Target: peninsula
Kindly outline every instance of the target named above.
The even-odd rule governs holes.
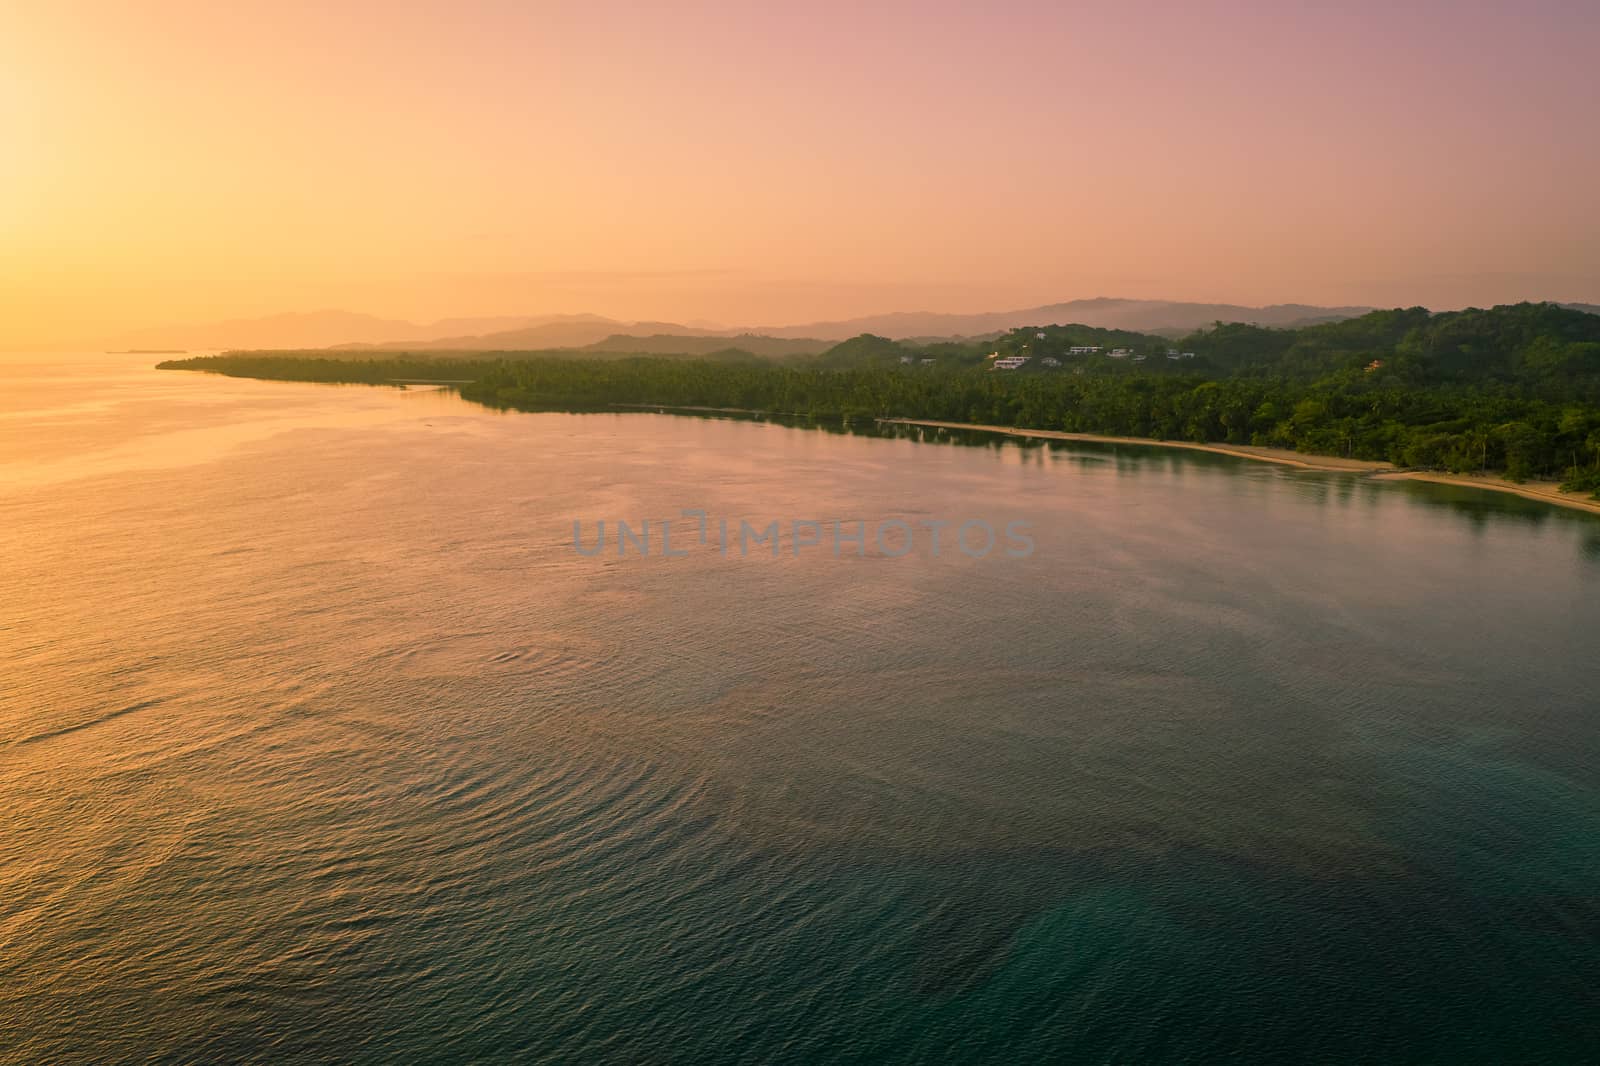
[[[161,368],[203,370],[245,377],[368,384],[451,382],[466,399],[507,409],[584,411],[642,408],[749,413],[989,431],[1044,439],[1123,442],[1193,449],[1310,469],[1421,479],[1502,491],[1581,510],[1600,511],[1591,495],[1600,491],[1600,316],[1552,304],[1520,304],[1457,312],[1398,309],[1294,329],[1220,323],[1179,340],[1078,325],[1023,327],[991,340],[903,342],[862,334],[816,355],[765,358],[739,350],[676,357],[583,351],[395,353],[378,358],[328,351],[244,352],[163,362]]]

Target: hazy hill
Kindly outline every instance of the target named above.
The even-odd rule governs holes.
[[[898,364],[903,357],[920,355],[917,350],[880,335],[863,333],[831,347],[812,364],[818,367],[842,369],[871,366],[884,366]]]
[[[904,312],[757,330],[773,337],[816,337],[835,341],[868,333],[892,338],[961,337],[996,333],[1025,326],[1070,323],[1136,332],[1184,334],[1217,321],[1255,323],[1263,326],[1290,327],[1359,316],[1372,309],[1364,307],[1326,307],[1292,304],[1263,307],[1106,298],[1093,298],[1012,311],[971,314],[951,314],[927,312]]]
[[[394,338],[383,343],[361,345],[362,348],[382,350],[431,351],[469,350],[476,351],[520,351],[586,346],[616,333],[625,323],[596,316],[581,316],[570,320],[547,322],[519,328],[480,334],[449,334],[411,340]]]
[[[339,310],[320,310],[205,323],[144,328],[109,338],[104,345],[109,348],[165,348],[206,349],[210,348],[301,349],[388,342],[413,344],[444,336],[474,335],[546,324],[587,322],[604,323],[593,336],[598,337],[614,330],[619,324],[591,315],[557,316],[506,316],[467,318],[449,318],[423,324]]]
[[[359,347],[380,350],[438,351],[524,351],[560,348],[579,348],[601,342],[636,324],[594,315],[572,315],[568,316],[548,316],[521,327],[484,333],[436,333],[429,337],[413,339],[399,338],[376,344],[366,344]],[[668,330],[696,335],[707,333],[668,323],[647,323],[646,328],[653,332]]]
[[[744,351],[759,357],[775,359],[818,354],[829,347],[829,342],[813,338],[775,338],[751,334],[730,336],[718,334],[695,335],[657,334],[646,336],[627,334],[616,334],[582,348],[587,352],[620,352],[640,354],[666,354],[707,355],[732,349]]]

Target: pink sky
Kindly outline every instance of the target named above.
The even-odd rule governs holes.
[[[10,4],[0,15],[0,346],[54,343],[134,326],[334,306],[400,317],[563,311],[769,324],[899,309],[975,311],[1102,295],[1210,300],[1462,306],[1534,298],[1600,302],[1600,77],[1600,4],[1592,3],[993,3],[989,4],[197,3]]]

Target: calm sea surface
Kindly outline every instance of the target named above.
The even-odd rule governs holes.
[[[1600,520],[1504,495],[1301,472],[1214,456],[1129,447],[935,443],[653,414],[537,415],[490,412],[444,392],[243,381],[151,370],[149,355],[0,360],[0,1062],[475,1061],[516,1057],[578,1062],[937,1061],[1597,1061],[1600,1041]],[[666,520],[689,507],[734,521],[1025,520],[1037,545],[1032,557],[806,552],[726,557],[674,526],[686,558],[581,557],[571,522]]]

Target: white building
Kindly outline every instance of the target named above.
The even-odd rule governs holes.
[[[1013,370],[1021,367],[1029,361],[1029,356],[1006,356],[1008,357],[996,358],[992,368],[1004,370]]]

